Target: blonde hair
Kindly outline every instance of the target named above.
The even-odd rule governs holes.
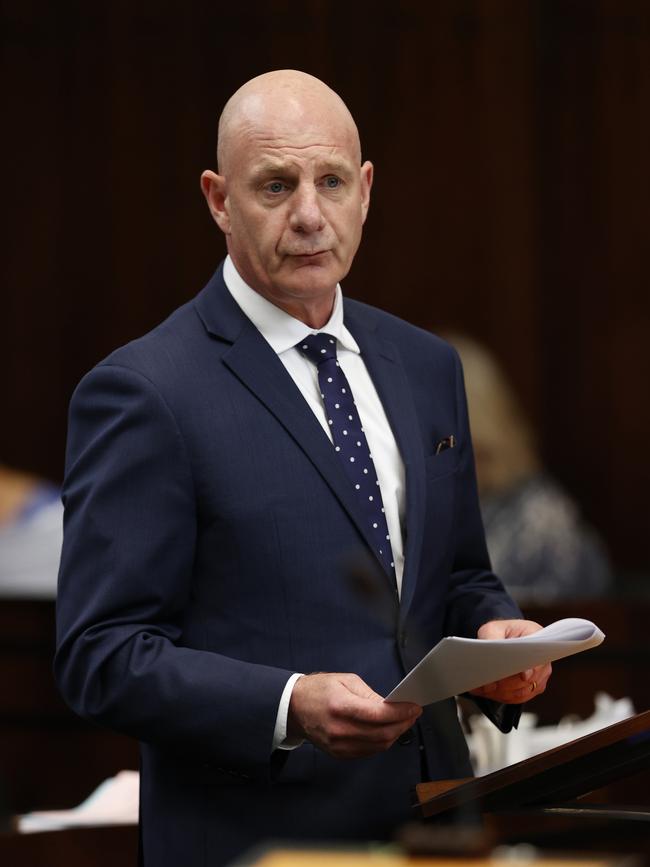
[[[459,335],[450,334],[445,337],[459,352],[464,372],[470,422],[476,459],[479,488],[482,494],[493,494],[506,489],[540,470],[540,462],[533,432],[512,388],[498,363],[488,350],[470,338]]]

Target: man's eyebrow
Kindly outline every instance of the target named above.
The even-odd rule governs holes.
[[[252,174],[253,181],[255,181],[276,175],[280,176],[293,174],[296,170],[294,164],[289,161],[271,160],[266,160],[256,166]],[[336,174],[344,176],[348,176],[353,173],[350,165],[345,161],[334,158],[332,159],[325,159],[318,164],[319,174]]]
[[[251,181],[254,183],[276,176],[286,176],[292,172],[291,164],[278,161],[265,161],[255,167],[251,174]]]
[[[278,160],[266,160],[256,165],[254,172],[255,175],[264,175],[278,173],[282,173],[290,170],[290,164],[286,162]]]
[[[348,162],[334,158],[335,159],[323,160],[323,167],[324,173],[332,173],[340,175],[349,175],[353,173],[353,167]]]

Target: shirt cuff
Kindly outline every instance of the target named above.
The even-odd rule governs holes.
[[[294,673],[289,679],[286,684],[280,699],[276,720],[272,744],[272,749],[292,750],[300,746],[304,743],[304,739],[292,738],[287,738],[287,727],[289,706],[291,697],[295,683],[303,675],[300,673]]]

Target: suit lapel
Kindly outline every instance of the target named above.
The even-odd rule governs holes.
[[[374,554],[373,540],[360,509],[356,495],[327,436],[282,363],[255,326],[243,313],[226,288],[219,270],[195,301],[199,314],[209,332],[232,343],[222,356],[222,361],[274,416],[305,453],[322,476],[352,520]]]
[[[394,434],[405,466],[406,484],[406,521],[403,529],[404,539],[405,561],[400,604],[402,616],[406,614],[415,590],[421,554],[426,495],[424,454],[419,423],[409,384],[396,347],[359,320],[359,316],[346,305],[346,325],[355,338],[360,347],[363,359],[374,383]]]

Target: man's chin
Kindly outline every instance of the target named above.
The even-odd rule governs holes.
[[[338,280],[336,275],[308,273],[303,269],[296,274],[293,280],[287,282],[287,288],[294,297],[307,299],[312,298],[326,297],[334,294]]]
[[[278,275],[276,283],[279,285],[284,283],[287,289],[293,290],[297,296],[306,292],[316,294],[326,293],[333,290],[341,278],[340,268],[332,266],[332,261],[327,262],[319,258],[313,261],[306,261],[302,258],[298,261],[292,259],[290,266],[283,269],[284,273]]]

